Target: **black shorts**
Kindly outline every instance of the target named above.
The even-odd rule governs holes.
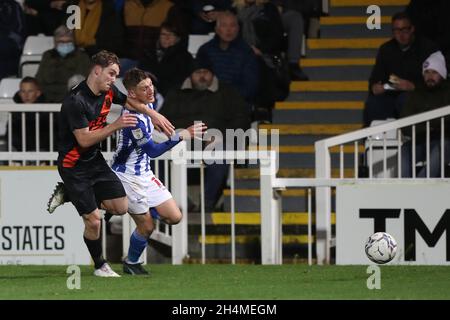
[[[99,151],[96,156],[88,161],[79,161],[74,168],[65,168],[58,164],[58,171],[64,183],[69,198],[77,210],[80,216],[90,213],[100,206],[101,201],[124,197],[127,196],[120,180],[107,164]]]

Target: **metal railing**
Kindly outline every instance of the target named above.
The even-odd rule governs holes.
[[[172,226],[167,226],[158,221],[151,238],[172,247],[172,264],[181,264],[188,255],[188,231],[187,192],[188,188],[187,173],[188,168],[198,168],[201,172],[201,184],[204,188],[204,176],[203,171],[206,163],[213,161],[224,161],[230,165],[231,208],[231,263],[236,263],[235,200],[234,202],[235,185],[234,164],[253,162],[255,164],[260,163],[260,176],[269,175],[269,170],[277,170],[277,164],[275,151],[221,151],[217,150],[209,151],[187,151],[184,141],[166,153],[155,159],[154,173],[158,177],[163,179],[167,187],[171,192],[183,215],[183,219],[179,224]],[[26,104],[0,103],[0,112],[8,118],[5,123],[8,134],[7,142],[3,151],[0,151],[0,161],[10,165],[42,165],[54,165],[58,155],[54,148],[54,126],[56,119],[53,113],[60,111],[61,104]],[[204,200],[204,190],[201,190],[201,262],[206,263],[206,216]],[[134,228],[134,223],[128,214],[122,217],[123,257],[127,254],[129,238]],[[34,135],[36,150],[26,150],[27,134],[26,119],[29,114],[35,114],[36,123]],[[12,141],[12,137],[18,130],[12,126],[12,113],[20,113],[21,120],[22,150],[15,150]],[[271,232],[270,227],[271,217],[262,213],[261,225],[262,253],[270,250],[272,245],[265,240],[265,234]],[[111,162],[113,155],[112,136],[106,140],[106,145],[102,153],[107,161]],[[41,131],[49,129],[49,151],[40,151]],[[41,113],[49,113],[49,128],[40,128],[39,121]],[[164,178],[160,176],[160,162],[164,167]],[[271,135],[273,141],[273,136],[278,136],[277,130],[272,130]],[[103,244],[106,254],[106,237],[103,238]],[[266,199],[261,199],[261,206],[265,205]],[[267,133],[260,134],[267,139]],[[264,163],[270,163],[269,168]],[[267,161],[270,157],[273,160]],[[104,237],[107,232],[103,232]]]
[[[311,204],[311,192],[309,188],[315,188],[316,206],[315,224],[316,228],[316,252],[318,264],[330,263],[330,249],[334,244],[331,231],[331,217],[332,205],[331,188],[347,183],[358,181],[364,183],[396,183],[403,178],[401,174],[402,157],[401,152],[403,144],[401,129],[409,126],[412,131],[412,138],[411,142],[412,150],[411,165],[414,179],[415,166],[416,140],[415,131],[418,124],[425,123],[426,129],[426,181],[434,182],[430,175],[430,120],[440,119],[440,175],[437,179],[446,183],[450,183],[450,179],[444,179],[444,168],[448,159],[445,158],[445,150],[449,137],[445,137],[445,123],[444,118],[450,116],[450,106],[434,110],[376,126],[359,130],[327,139],[321,140],[315,143],[316,178],[278,178],[274,173],[261,177],[261,214],[270,218],[268,232],[264,233],[265,239],[261,240],[268,243],[267,252],[263,252],[262,259],[262,264],[280,264],[282,255],[281,246],[281,201],[280,190],[295,187],[308,188],[308,203]],[[358,169],[360,152],[359,151],[359,142],[367,138],[369,158],[373,159],[373,136],[381,137],[383,171],[382,178],[374,178],[373,173],[374,162],[369,161],[369,178],[359,178]],[[396,143],[398,172],[397,177],[389,178],[385,173],[387,169],[387,134],[392,131],[397,132],[397,139]],[[354,170],[352,178],[345,175],[345,169],[344,144],[349,144],[354,147],[353,154]],[[338,148],[337,178],[332,178],[332,160],[330,149],[334,147]],[[308,240],[309,248],[308,259],[310,264],[312,263],[311,250],[311,239],[309,234]],[[414,184],[414,180],[408,178],[404,180]],[[311,221],[309,217],[308,222],[309,230]],[[311,216],[311,205],[308,210]]]

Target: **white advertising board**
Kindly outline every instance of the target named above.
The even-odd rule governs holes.
[[[56,183],[61,180],[56,170],[0,170],[0,264],[22,264],[49,265],[90,264],[90,256],[83,240],[84,224],[72,204],[68,203],[60,207],[51,215],[46,211],[47,203]]]
[[[398,246],[397,255],[389,264],[440,265],[450,265],[450,184],[445,182],[423,182],[412,183],[384,184],[379,183],[371,184],[348,184],[336,187],[336,264],[368,264],[372,262],[365,255],[364,246],[368,237],[375,232],[382,231],[389,233],[396,239]]]

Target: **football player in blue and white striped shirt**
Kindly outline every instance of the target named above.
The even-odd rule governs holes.
[[[153,126],[151,120],[148,116],[136,113],[138,124],[134,127],[125,128],[119,132],[118,145],[114,157],[112,168],[120,179],[125,189],[129,203],[128,211],[137,226],[130,238],[130,245],[127,257],[124,262],[123,267],[124,272],[130,274],[148,274],[139,261],[141,255],[154,228],[154,223],[152,217],[156,218],[158,216],[165,222],[169,224],[177,224],[182,219],[182,214],[171,194],[161,182],[154,175],[150,166],[150,160],[159,156],[176,145],[183,139],[190,139],[196,134],[201,134],[207,127],[202,123],[198,123],[172,136],[168,141],[158,144],[154,143],[152,139]],[[148,104],[148,108],[153,108],[154,96],[154,88],[149,74],[135,67],[124,74],[123,84],[128,91],[128,95],[142,103]],[[123,109],[122,113],[133,112]]]

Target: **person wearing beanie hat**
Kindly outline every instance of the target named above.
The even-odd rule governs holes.
[[[191,74],[196,71],[201,69],[205,69],[211,71],[209,72],[214,73],[212,65],[209,59],[205,58],[201,59],[197,58],[193,60],[191,66]]]
[[[450,105],[450,81],[446,80],[447,72],[445,59],[440,51],[436,51],[427,58],[423,64],[423,73],[424,85],[419,86],[413,91],[408,94],[400,116],[405,117]],[[441,143],[441,122],[439,118],[430,122],[430,177],[440,177],[441,173],[440,161]],[[416,162],[426,161],[427,157],[426,150],[426,131],[425,124],[418,124],[416,127]],[[412,177],[412,167],[411,163],[412,149],[412,144],[410,140],[402,145],[402,177]],[[445,152],[445,163],[448,163],[450,159],[450,129],[450,117],[445,117],[445,144],[444,148]],[[426,177],[426,165],[416,173],[417,177]],[[401,132],[406,136],[411,136],[410,129],[405,129]]]
[[[441,51],[437,51],[432,54],[427,58],[423,64],[423,73],[425,82],[428,87],[433,86],[437,84],[436,79],[435,81],[436,76],[433,76],[434,73],[440,76],[441,80],[447,78],[447,73],[446,62],[444,57]]]
[[[422,67],[425,60],[433,53],[439,50],[435,43],[419,34],[416,34],[414,25],[411,19],[406,12],[400,12],[393,15],[391,24],[392,32],[392,38],[380,46],[369,80],[369,94],[366,100],[363,116],[364,125],[369,126],[373,120],[384,120],[388,118],[398,118],[408,92],[414,91],[416,87],[423,84]]]

